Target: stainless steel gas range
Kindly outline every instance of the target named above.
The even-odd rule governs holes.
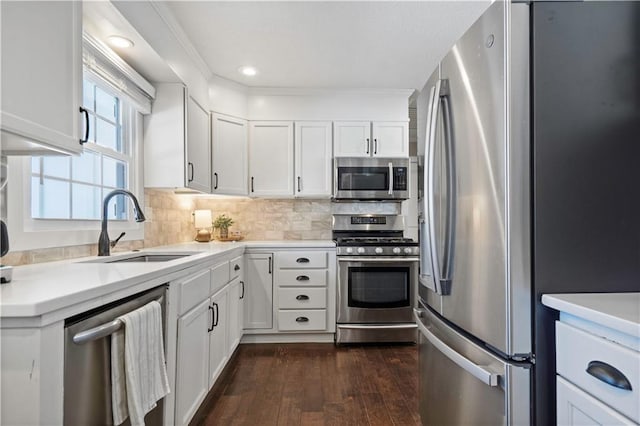
[[[413,316],[413,308],[415,307],[419,253],[418,242],[403,237],[404,221],[403,216],[393,215],[333,215],[333,236],[337,246],[338,272],[337,326],[336,343],[375,342],[415,342],[417,337],[416,326]]]

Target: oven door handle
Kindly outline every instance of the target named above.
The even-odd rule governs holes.
[[[337,256],[338,262],[368,262],[391,263],[405,263],[418,262],[420,257],[379,257],[357,256]]]

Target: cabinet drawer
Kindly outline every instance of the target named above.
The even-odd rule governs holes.
[[[280,310],[278,313],[278,327],[279,331],[318,331],[326,329],[326,310],[322,309],[323,310]]]
[[[227,261],[213,267],[212,270],[212,278],[211,283],[210,294],[213,294],[229,282],[230,278],[229,267],[229,262]]]
[[[327,286],[327,270],[277,270],[277,284],[280,286],[294,286],[298,287],[303,286],[307,287],[310,286]]]
[[[280,309],[321,309],[326,308],[326,288],[302,288],[280,288],[278,291]]]
[[[589,394],[636,422],[640,422],[640,392],[640,353],[561,322],[556,322],[556,349],[557,373]],[[626,390],[609,384],[593,375],[603,376],[613,369],[617,370],[619,381],[627,380],[631,390]],[[592,375],[586,370],[592,370]]]
[[[243,270],[244,266],[243,260],[243,256],[239,256],[230,260],[229,265],[229,279],[230,281],[239,276],[240,276]]]
[[[209,297],[209,294],[211,282],[211,273],[209,268],[178,283],[179,288],[178,292],[180,301],[179,306],[179,315],[184,313],[203,300]]]
[[[634,425],[633,422],[562,378],[557,375],[557,425]]]
[[[298,252],[287,252],[277,253],[276,257],[277,261],[277,268],[327,268],[327,263],[328,253],[319,251],[317,252],[309,252],[302,251]]]

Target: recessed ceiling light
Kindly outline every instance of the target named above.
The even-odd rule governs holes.
[[[108,41],[112,46],[122,48],[129,48],[134,46],[134,42],[124,37],[115,35],[113,35],[108,37]]]
[[[238,69],[238,71],[241,73],[246,76],[254,76],[258,73],[256,68],[251,66],[243,66]]]

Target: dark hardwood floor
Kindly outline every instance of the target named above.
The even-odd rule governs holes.
[[[382,346],[345,346],[337,347],[332,344],[244,344],[239,347],[192,423],[199,425],[262,425],[420,425],[419,415],[417,411],[418,363],[416,346],[410,345]]]

